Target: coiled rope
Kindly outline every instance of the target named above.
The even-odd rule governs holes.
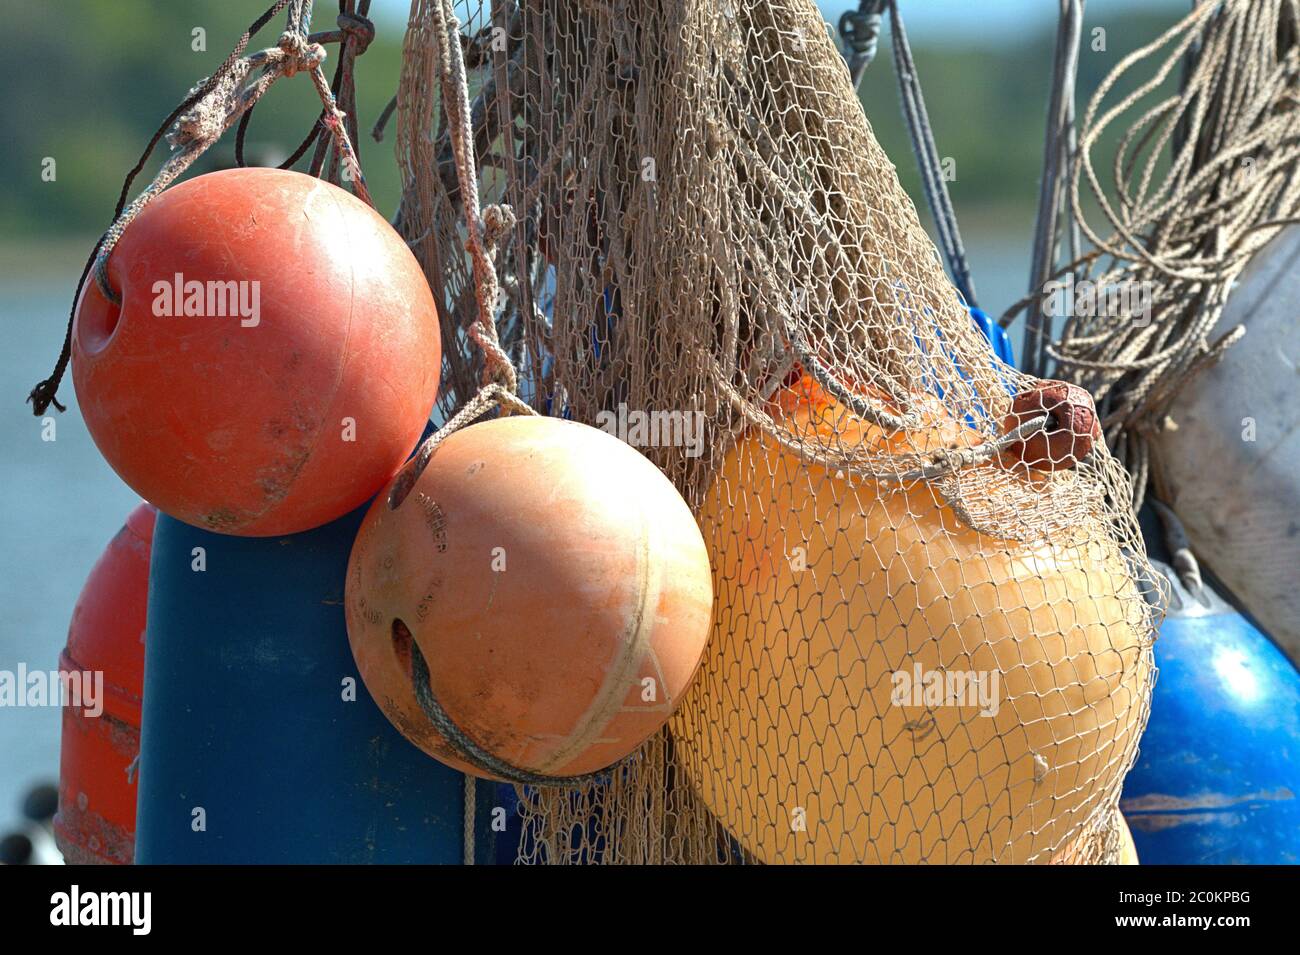
[[[1300,222],[1300,4],[1295,0],[1224,0],[1200,5],[1160,37],[1123,58],[1094,94],[1083,117],[1070,188],[1070,215],[1094,248],[1044,277],[1045,281],[1073,273],[1100,289],[1121,290],[1150,309],[1148,315],[1132,314],[1132,308],[1066,315],[1055,342],[1044,347],[1060,373],[1093,392],[1110,447],[1135,480],[1134,509],[1140,508],[1149,482],[1158,496],[1165,496],[1151,440],[1165,426],[1169,405],[1191,378],[1215,363],[1246,332],[1242,325],[1214,334],[1232,285],[1251,258],[1286,225]],[[1093,154],[1123,117],[1154,93],[1159,98],[1122,129],[1111,164],[1114,181],[1109,191],[1103,186]],[[1135,68],[1154,59],[1154,72],[1116,104],[1108,102],[1113,91]],[[1083,203],[1089,194],[1094,198],[1111,232],[1105,236],[1087,220]],[[1045,290],[1040,286],[1001,318],[1005,325]],[[1178,93],[1161,95],[1162,86],[1180,71],[1183,82]],[[1052,329],[1049,315],[1043,332],[1050,342]]]

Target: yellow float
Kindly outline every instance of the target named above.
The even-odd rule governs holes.
[[[763,862],[947,863],[1048,861],[1116,787],[1135,750],[1152,667],[1144,608],[1117,547],[1099,526],[1080,528],[1066,540],[1034,545],[992,539],[964,526],[928,482],[880,483],[809,465],[768,437],[751,431],[726,453],[700,517],[712,558],[718,604],[713,635],[693,691],[700,696],[678,714],[674,726],[679,760],[707,807],[752,857]],[[923,401],[923,428],[890,434],[851,415],[806,377],[776,401],[773,416],[795,435],[879,455],[979,441],[936,401]]]

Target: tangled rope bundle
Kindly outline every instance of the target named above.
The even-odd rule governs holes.
[[[1151,437],[1163,427],[1170,402],[1195,374],[1216,362],[1246,331],[1243,326],[1214,333],[1234,281],[1255,254],[1300,213],[1300,6],[1292,0],[1227,0],[1202,4],[1162,36],[1124,58],[1093,95],[1082,121],[1070,197],[1073,218],[1094,249],[1055,273],[1093,282],[1093,290],[1119,291],[1146,308],[1093,309],[1066,317],[1056,342],[1046,347],[1062,375],[1088,388],[1095,396],[1110,448],[1134,477],[1135,508],[1140,507],[1149,478],[1160,486],[1158,463],[1152,460]],[[1121,120],[1152,94],[1159,100],[1140,111],[1120,134],[1112,160],[1113,192],[1104,188],[1094,155]],[[1108,100],[1132,70],[1154,61],[1156,70],[1114,106]],[[1105,236],[1087,220],[1084,201],[1092,194],[1111,231]],[[1166,85],[1184,63],[1181,89],[1169,94]]]

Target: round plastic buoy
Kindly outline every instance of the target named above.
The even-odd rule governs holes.
[[[684,708],[673,729],[677,755],[706,805],[752,856],[762,862],[1045,862],[1110,797],[1138,741],[1150,673],[1146,610],[1117,548],[1099,527],[1083,527],[1053,545],[994,540],[963,525],[929,483],[882,484],[813,466],[759,434],[748,434],[727,453],[700,517],[713,553],[719,617],[696,686],[702,700]],[[914,433],[891,433],[855,418],[806,380],[778,400],[777,415],[794,434],[881,454],[969,443],[979,438],[932,400],[918,399],[927,426]],[[966,689],[952,699],[930,700],[934,676],[962,675]]]
[[[66,647],[60,658],[60,670],[73,675],[79,687],[102,676],[102,711],[96,713],[86,706],[68,705],[63,708],[58,811],[53,823],[57,843],[68,862],[130,864],[133,860],[137,794],[135,765],[139,752],[150,556],[156,513],[151,504],[138,505],[93,568],[74,608]]]
[[[363,681],[387,717],[417,746],[453,767],[487,778],[560,777],[596,772],[627,756],[667,721],[696,669],[709,635],[712,600],[707,552],[692,513],[665,476],[640,453],[606,433],[574,422],[542,417],[510,417],[477,424],[448,436],[412,485],[404,474],[372,506],[357,537],[349,567],[346,602],[349,638]],[[451,737],[437,728],[443,717],[450,721]]]
[[[1205,584],[1193,595],[1170,569],[1162,567],[1174,594],[1154,649],[1160,673],[1152,698],[1151,715],[1136,763],[1126,779],[1121,804],[1144,862],[1151,864],[1294,864],[1300,861],[1300,674],[1286,656],[1243,616]]]
[[[94,280],[88,280],[77,306],[71,363],[78,400],[92,438],[111,466],[129,486],[170,515],[203,529],[246,536],[282,535],[322,525],[361,505],[390,479],[421,435],[436,394],[441,362],[436,307],[420,267],[401,238],[380,215],[344,190],[304,174],[257,167],[210,173],[161,193],[127,228],[107,261],[108,280],[122,304],[110,303]]]

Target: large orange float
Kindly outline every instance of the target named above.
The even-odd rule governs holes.
[[[137,507],[94,565],[74,608],[66,647],[60,657],[59,670],[83,680],[83,674],[103,676],[102,712],[94,713],[83,707],[68,705],[63,708],[58,811],[53,821],[56,840],[68,863],[130,864],[133,860],[136,808],[135,762],[139,754],[144,661],[144,645],[151,545],[157,511],[149,504]]]
[[[159,195],[127,228],[106,262],[109,286],[122,300],[117,306],[90,279],[77,305],[71,362],[78,400],[89,431],[108,462],[128,485],[168,514],[200,528],[241,535],[264,536],[296,532],[326,523],[361,504],[386,483],[418,440],[435,397],[441,365],[435,303],[418,264],[400,237],[378,213],[335,185],[298,173],[268,169],[235,169],[198,176]]]
[[[751,432],[727,452],[700,519],[712,553],[719,610],[709,649],[694,689],[701,697],[673,723],[678,751],[689,777],[708,807],[749,853],[762,862],[1045,862],[1115,787],[1135,748],[1151,664],[1140,600],[1117,549],[1099,528],[1080,528],[1071,540],[1033,546],[992,539],[965,527],[928,482],[888,485],[810,466],[769,439]],[[890,433],[853,417],[806,378],[777,400],[776,417],[794,434],[878,454],[931,450],[980,440],[933,401],[919,399],[925,424],[919,431]],[[912,675],[919,672],[997,674],[996,706],[930,705],[924,695],[893,698],[900,672]]]
[[[699,664],[710,630],[712,599],[707,552],[692,513],[665,476],[640,453],[606,433],[574,422],[542,417],[510,417],[477,424],[448,436],[407,492],[404,475],[373,504],[358,533],[349,566],[346,594],[347,626],[353,654],[366,686],[388,718],[417,746],[456,769],[487,778],[569,777],[599,771],[628,755],[667,721]],[[454,728],[452,739],[437,728],[444,714]]]

